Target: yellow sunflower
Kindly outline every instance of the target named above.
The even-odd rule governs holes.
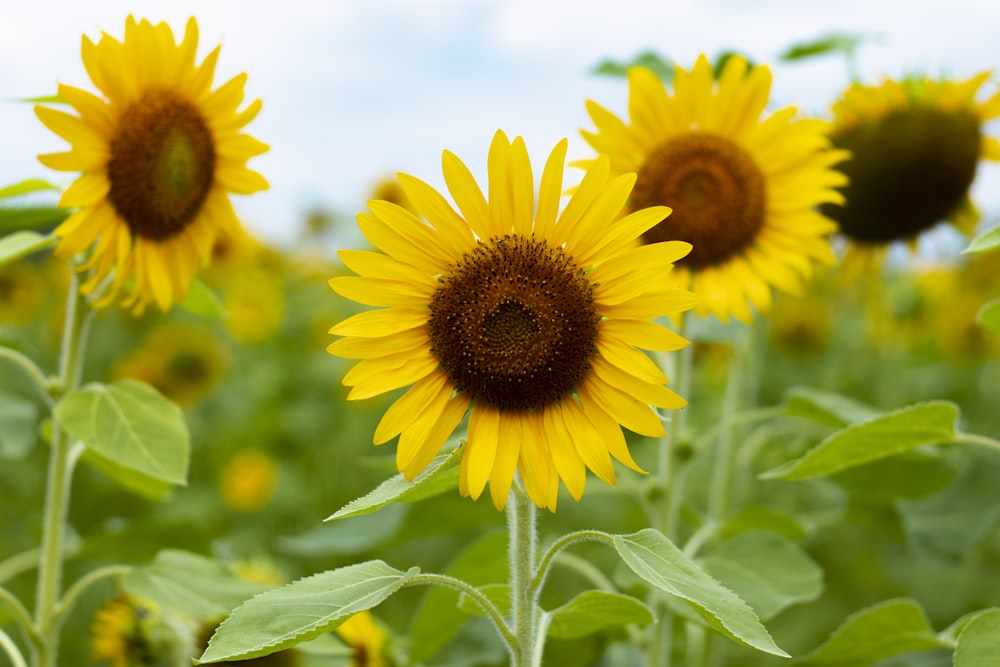
[[[772,75],[766,66],[751,67],[740,57],[729,58],[717,83],[707,57],[700,56],[691,72],[677,67],[672,95],[649,69],[635,67],[629,71],[628,123],[591,100],[586,104],[597,131],[582,131],[583,138],[597,151],[610,157],[613,174],[636,172],[639,178],[628,204],[632,211],[659,204],[671,206],[674,214],[642,235],[643,243],[677,239],[690,242],[694,248],[665,280],[668,285],[690,289],[701,298],[698,315],[713,314],[725,322],[731,316],[746,323],[752,319],[751,304],[763,313],[771,304],[771,286],[792,294],[800,293],[803,279],[811,276],[813,261],[832,263],[834,258],[826,237],[836,229],[834,223],[816,211],[818,204],[843,201],[834,187],[845,184],[844,176],[830,167],[844,159],[847,153],[830,149],[821,120],[796,118],[796,109],[790,106],[762,119],[769,96]]]
[[[349,667],[385,667],[387,663],[385,657],[386,632],[376,623],[372,614],[366,610],[354,615],[335,629],[336,634],[353,650],[353,656]]]
[[[925,76],[898,81],[887,79],[877,86],[853,84],[833,106],[833,122],[829,135],[837,146],[850,150],[853,157],[841,167],[851,182],[844,190],[846,205],[825,211],[839,223],[842,234],[850,241],[845,262],[853,268],[878,263],[894,241],[908,241],[912,248],[920,234],[944,220],[966,234],[971,234],[980,217],[968,194],[980,160],[1000,161],[1000,141],[984,133],[984,123],[1000,116],[1000,89],[983,102],[976,101],[981,88],[991,77],[987,71],[964,81],[936,80]]]
[[[249,194],[269,187],[263,176],[246,168],[247,159],[266,151],[269,146],[240,132],[262,108],[258,99],[239,111],[244,95],[245,73],[212,90],[218,47],[197,65],[198,25],[193,18],[188,21],[182,42],[177,44],[169,26],[128,17],[123,42],[104,33],[96,44],[84,35],[82,43],[82,64],[102,97],[61,83],[57,92],[79,115],[39,105],[35,110],[42,123],[73,146],[68,152],[39,155],[40,162],[53,169],[83,173],[62,195],[60,206],[79,209],[57,228],[57,254],[68,257],[92,247],[91,255],[82,268],[93,270],[81,291],[90,295],[114,271],[114,278],[98,305],[110,303],[124,286],[130,293],[123,303],[140,314],[151,301],[166,312],[173,302],[183,298],[199,266],[208,263],[217,234],[240,227],[227,194]]]
[[[122,593],[106,602],[95,614],[91,629],[92,658],[103,663],[109,663],[111,667],[157,667],[163,665],[181,664],[192,651],[190,634],[183,622],[166,614],[154,603]]]
[[[619,425],[653,438],[664,434],[662,423],[650,406],[679,409],[686,402],[666,387],[663,372],[639,349],[676,350],[688,342],[650,320],[694,307],[695,297],[682,289],[667,289],[656,279],[691,249],[686,242],[669,242],[638,246],[635,239],[670,213],[667,207],[650,207],[618,219],[636,179],[633,173],[612,178],[609,161],[602,157],[589,169],[564,209],[559,213],[567,141],[557,143],[543,170],[537,196],[524,140],[496,133],[488,154],[488,189],[485,197],[466,166],[452,152],[443,152],[444,179],[460,214],[434,188],[409,175],[399,174],[401,187],[424,219],[393,203],[373,200],[357,220],[364,236],[382,252],[340,251],[344,265],[359,275],[332,278],[331,287],[344,297],[382,309],[357,314],[334,326],[329,332],[345,337],[328,346],[333,355],[360,360],[344,377],[351,399],[362,399],[412,385],[387,411],[373,434],[376,445],[400,436],[396,456],[397,468],[410,480],[428,464],[469,410],[468,434],[461,461],[460,492],[478,499],[488,480],[495,507],[504,506],[517,471],[535,504],[554,510],[560,478],[576,500],[583,494],[586,467],[609,484],[616,480],[610,456],[638,471]]]
[[[220,475],[219,488],[223,503],[232,510],[249,513],[259,511],[271,501],[277,486],[278,476],[277,464],[273,457],[259,449],[252,448],[238,452],[225,465]]]

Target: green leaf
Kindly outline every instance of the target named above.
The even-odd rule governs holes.
[[[865,422],[852,425],[833,434],[799,459],[763,474],[763,478],[803,479],[826,475],[859,465],[898,454],[922,445],[949,441],[955,434],[954,426],[959,411],[955,404],[944,401],[930,401],[906,407]]]
[[[190,284],[187,294],[183,300],[176,305],[181,308],[196,315],[212,318],[222,317],[226,312],[221,301],[216,293],[212,290],[202,281],[195,279]]]
[[[862,610],[852,615],[816,650],[802,659],[804,664],[834,667],[864,667],[903,653],[948,647],[949,643],[935,635],[922,608],[916,601],[909,599],[897,599],[880,603]]]
[[[644,51],[629,61],[618,61],[606,59],[593,68],[591,73],[619,77],[625,77],[630,69],[634,67],[644,67],[650,70],[663,81],[668,84],[673,80],[675,68],[673,64],[662,56],[652,51]]]
[[[754,61],[744,54],[736,51],[726,50],[717,55],[713,65],[713,72],[716,78],[716,79],[720,78],[728,62],[734,57],[740,57],[746,62],[749,67],[754,67]]]
[[[57,104],[67,104],[67,102],[57,94],[48,95],[24,98],[17,98],[16,101],[26,103]]]
[[[11,460],[23,459],[33,448],[37,438],[39,415],[38,404],[34,401],[17,394],[0,391],[0,458]]]
[[[467,616],[459,606],[461,594],[450,589],[436,586],[428,589],[412,618],[410,630],[412,641],[412,658],[414,662],[426,663],[447,645],[459,631]],[[496,531],[483,536],[467,547],[449,564],[443,573],[479,587],[505,581],[508,571],[506,531]],[[476,614],[481,613],[477,605]]]
[[[360,516],[334,524],[321,524],[300,535],[281,537],[278,541],[279,550],[287,554],[299,557],[322,557],[334,555],[353,555],[372,550],[393,536],[404,522],[408,510],[407,506],[400,505],[387,507],[384,511],[372,515]]]
[[[982,326],[995,333],[1000,334],[1000,298],[996,298],[984,305],[979,311],[977,315],[977,322]]]
[[[407,482],[402,474],[397,474],[379,485],[376,489],[362,497],[352,501],[326,519],[327,521],[340,519],[367,514],[393,503],[402,502],[413,502],[448,491],[458,486],[459,466],[461,459],[461,448],[457,448],[448,454],[436,457],[412,482]]]
[[[0,265],[13,261],[35,252],[49,247],[53,247],[58,243],[58,239],[51,235],[47,236],[33,231],[24,230],[15,232],[0,238]]]
[[[265,589],[262,585],[244,580],[231,568],[210,558],[179,550],[163,550],[158,553],[153,563],[133,570],[124,576],[122,584],[130,593],[149,599],[166,608],[201,617],[217,617],[227,614],[235,607]]]
[[[149,500],[156,501],[164,499],[174,487],[174,484],[143,473],[123,465],[91,449],[85,448],[81,459],[86,463],[117,483],[129,491]]]
[[[981,233],[974,238],[963,252],[965,254],[991,252],[1000,248],[1000,224]]]
[[[887,503],[904,498],[916,498],[931,495],[949,485],[959,473],[953,464],[935,453],[926,453],[918,451],[910,451],[887,459],[882,459],[847,469],[831,476],[833,482],[859,496],[869,500]]]
[[[45,228],[50,228],[54,227],[68,218],[71,212],[67,209],[54,206],[31,206],[33,207],[0,208],[0,232],[13,232],[30,229]]]
[[[574,639],[598,632],[608,627],[629,624],[648,624],[654,621],[653,613],[645,604],[632,597],[616,593],[592,590],[581,593],[564,605],[550,612],[549,636],[561,639]]]
[[[40,191],[60,191],[60,188],[49,182],[41,179],[28,179],[8,186],[0,187],[0,199],[4,199]]]
[[[993,608],[982,612],[965,624],[958,635],[958,641],[954,656],[954,667],[994,667],[1000,663],[1000,609]]]
[[[825,54],[840,53],[848,56],[852,55],[859,45],[871,37],[852,33],[832,32],[812,40],[796,43],[791,46],[778,57],[785,61],[794,61]]]
[[[757,531],[743,534],[720,544],[718,548],[702,559],[702,564],[709,573],[747,602],[762,620],[770,619],[792,605],[816,599],[823,591],[823,571],[798,545],[774,533]]]
[[[634,534],[614,536],[614,544],[619,554],[630,569],[643,579],[661,590],[684,600],[713,628],[733,640],[766,653],[786,657],[790,656],[776,645],[751,608],[734,593],[715,580],[692,561],[661,533],[652,529],[645,529]]]
[[[804,387],[794,387],[787,392],[784,405],[786,414],[800,417],[838,428],[854,423],[869,420],[881,414],[878,410],[848,397]]]
[[[478,587],[479,591],[497,608],[502,615],[509,615],[512,608],[510,586],[506,584],[494,583]],[[476,600],[463,592],[460,596],[458,603],[459,609],[467,614],[486,618],[486,614]]]
[[[72,438],[82,441],[91,450],[123,467],[171,484],[185,485],[190,451],[188,432],[181,409],[165,398],[150,386],[131,380],[124,380],[110,385],[92,384],[66,395],[56,406],[55,414],[61,425]]]
[[[404,572],[391,567],[378,559],[314,575],[256,596],[239,607],[220,625],[204,653],[196,664],[261,657],[291,647],[333,630],[355,613],[373,608],[402,587],[419,572],[416,567]]]

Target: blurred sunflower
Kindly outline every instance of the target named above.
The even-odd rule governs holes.
[[[674,208],[671,216],[641,235],[644,243],[678,239],[690,242],[694,248],[663,281],[669,286],[689,288],[702,299],[697,314],[749,322],[752,318],[750,304],[765,313],[771,304],[771,286],[792,294],[800,293],[803,279],[811,276],[813,260],[829,264],[835,260],[826,237],[836,230],[834,223],[815,210],[820,203],[840,203],[844,197],[833,188],[845,184],[845,177],[831,167],[846,158],[846,151],[830,150],[823,121],[796,118],[796,109],[789,106],[761,120],[770,95],[771,73],[765,65],[752,67],[739,55],[728,59],[717,83],[708,59],[701,55],[690,72],[677,67],[672,96],[653,72],[640,66],[629,71],[628,123],[591,100],[586,105],[597,131],[581,133],[595,150],[610,157],[613,175],[636,172],[639,178],[627,205],[632,211],[659,204]]]
[[[984,72],[964,81],[938,80],[920,76],[899,81],[887,79],[877,86],[853,84],[832,107],[833,123],[829,133],[835,145],[850,151],[853,157],[840,167],[850,180],[844,190],[846,204],[841,207],[823,207],[825,213],[839,222],[841,233],[850,241],[844,262],[851,271],[879,263],[891,243],[906,240],[913,248],[920,234],[944,220],[967,235],[972,232],[980,217],[969,195],[980,160],[1000,161],[1000,141],[984,134],[984,123],[1000,116],[1000,89],[982,103],[976,99],[991,74]]]
[[[385,657],[386,632],[376,622],[371,613],[367,611],[362,611],[352,616],[345,622],[335,629],[336,634],[353,650],[353,658],[348,667],[385,667],[387,663]]]
[[[776,298],[771,316],[769,333],[771,341],[778,349],[792,356],[803,358],[819,355],[827,349],[832,333],[832,308],[826,295],[811,294],[802,299]]]
[[[633,173],[612,178],[607,157],[594,162],[561,214],[559,210],[567,141],[558,143],[545,165],[536,202],[532,171],[524,141],[496,133],[488,154],[488,200],[466,167],[452,152],[443,152],[444,179],[460,214],[430,185],[403,173],[399,184],[424,219],[398,205],[373,200],[357,220],[364,236],[383,252],[340,251],[342,262],[359,276],[335,277],[329,283],[336,292],[354,301],[384,308],[351,316],[329,331],[344,338],[328,346],[331,354],[360,361],[343,377],[353,401],[412,385],[386,412],[376,429],[373,442],[380,445],[400,435],[395,463],[409,481],[431,461],[469,410],[468,434],[460,467],[460,492],[478,499],[488,481],[496,508],[504,508],[516,470],[533,502],[554,511],[560,478],[576,500],[583,494],[587,467],[608,484],[616,481],[611,456],[637,471],[620,426],[656,438],[665,432],[652,406],[679,409],[686,401],[663,386],[667,379],[653,361],[638,349],[676,350],[688,342],[650,320],[692,308],[697,298],[683,290],[666,288],[658,278],[691,249],[689,244],[677,241],[638,246],[635,239],[670,213],[668,207],[650,207],[618,219],[636,179]]]
[[[130,378],[145,382],[155,388],[166,397],[182,406],[191,405],[207,395],[221,380],[227,371],[229,362],[227,353],[208,328],[196,325],[175,323],[167,323],[156,327],[148,333],[140,347],[117,362],[111,371],[112,379]]]
[[[82,267],[93,271],[80,290],[89,295],[114,272],[114,279],[97,305],[110,303],[124,286],[130,293],[122,303],[140,314],[151,301],[164,311],[185,295],[199,265],[207,264],[217,233],[240,227],[227,194],[249,194],[269,187],[263,176],[246,168],[247,159],[266,151],[269,146],[239,131],[258,114],[262,104],[257,99],[240,112],[246,77],[243,73],[213,91],[212,85],[219,48],[214,49],[199,65],[195,63],[199,29],[193,17],[187,23],[183,40],[178,45],[168,25],[127,17],[123,42],[104,33],[97,44],[84,35],[82,42],[82,63],[103,98],[81,89],[60,84],[58,96],[72,106],[79,116],[37,105],[36,114],[48,128],[73,145],[69,152],[39,155],[40,162],[53,169],[83,173],[63,194],[59,205],[79,209],[55,230],[61,240],[55,252],[68,257],[92,247],[90,258]]]
[[[277,468],[275,460],[267,453],[258,449],[247,449],[237,453],[226,463],[221,472],[219,484],[222,500],[228,508],[241,512],[252,512],[260,510],[268,504],[273,496],[277,483]]]
[[[107,602],[96,612],[91,628],[92,658],[97,661],[109,662],[112,667],[173,667],[186,663],[192,649],[190,633],[182,622],[170,618],[153,603],[125,594],[121,594]]]

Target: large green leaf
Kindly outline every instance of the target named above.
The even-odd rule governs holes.
[[[174,484],[140,472],[132,468],[122,465],[113,459],[108,458],[94,450],[89,448],[84,450],[82,457],[83,461],[109,478],[113,480],[129,491],[150,500],[157,501],[164,499],[174,488]]]
[[[320,573],[294,582],[286,586],[260,594],[241,605],[220,625],[197,664],[259,657],[289,648],[333,630],[353,614],[370,609],[397,591],[418,573],[417,567],[405,572],[390,567],[379,559]]]
[[[964,251],[964,253],[982,253],[989,252],[1000,249],[1000,224],[981,233],[972,240],[969,245]]]
[[[574,639],[598,632],[609,627],[628,624],[648,624],[654,621],[653,613],[645,604],[632,597],[616,593],[592,590],[581,593],[565,604],[549,613],[550,620],[548,635],[554,638],[565,639]]]
[[[954,656],[954,667],[994,667],[1000,663],[1000,609],[994,609],[982,611],[966,623],[958,635],[958,641]]]
[[[831,476],[832,481],[855,494],[868,500],[887,503],[900,499],[928,496],[948,486],[957,476],[958,470],[953,462],[935,452],[926,453],[918,450],[912,450],[890,458],[877,460],[836,473]]]
[[[614,545],[627,566],[643,579],[661,590],[684,600],[711,626],[734,641],[767,653],[784,657],[789,655],[778,647],[747,603],[704,571],[661,533],[653,529],[645,529],[634,534],[614,536]]]
[[[55,246],[58,241],[54,236],[41,234],[27,229],[9,234],[0,239],[0,265],[10,262],[40,250]]]
[[[407,482],[402,474],[395,475],[364,496],[352,501],[326,519],[327,521],[368,514],[392,503],[403,502],[412,502],[446,492],[458,486],[459,466],[461,459],[461,448],[457,448],[448,454],[436,457],[412,482]]]
[[[415,662],[427,662],[449,643],[458,632],[468,615],[459,607],[459,593],[443,587],[430,587],[412,617],[410,632],[412,643],[412,657]],[[506,530],[487,534],[468,546],[449,564],[444,573],[467,582],[477,587],[505,581],[508,571]]]
[[[885,659],[904,653],[948,647],[949,643],[935,635],[921,606],[912,599],[897,599],[880,603],[862,610],[852,615],[816,650],[802,659],[804,664],[832,667],[866,667]]]
[[[878,410],[848,397],[805,387],[796,387],[787,391],[784,407],[787,414],[801,417],[837,428],[841,428],[853,423],[869,420],[881,414]]]
[[[20,182],[6,186],[0,188],[0,199],[4,199],[41,191],[58,191],[61,189],[49,182],[41,179],[27,179]]]
[[[181,409],[165,398],[150,386],[131,380],[124,380],[110,385],[92,384],[66,395],[56,406],[55,413],[61,425],[72,438],[82,441],[88,448],[122,467],[165,482],[184,485],[186,480],[190,449],[188,432]]]
[[[1000,334],[1000,298],[996,298],[984,305],[979,311],[977,315],[977,321],[984,327],[995,333]]]
[[[31,206],[29,207],[7,208],[0,208],[0,232],[12,232],[24,230],[54,227],[65,220],[70,214],[69,210],[55,206]]]
[[[761,531],[742,534],[721,544],[702,560],[705,570],[748,603],[762,620],[771,619],[789,606],[815,599],[821,594],[823,587],[823,573],[821,568],[796,544],[774,533]]]
[[[891,456],[927,444],[946,442],[954,436],[958,409],[955,404],[944,401],[931,401],[910,406],[843,429],[833,434],[799,459],[764,474],[763,478],[802,479],[831,474],[848,468]]]
[[[133,570],[123,577],[123,586],[131,593],[149,599],[166,608],[201,617],[217,617],[227,614],[235,607],[254,595],[263,591],[264,587],[259,584],[243,580],[232,568],[209,558],[180,550],[165,550],[158,553],[153,563]]]

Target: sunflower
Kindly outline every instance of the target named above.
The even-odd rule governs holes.
[[[668,379],[639,348],[675,351],[688,342],[650,320],[694,307],[694,295],[654,280],[691,249],[686,242],[667,242],[637,247],[635,239],[670,213],[667,207],[651,207],[617,219],[635,182],[634,173],[611,178],[609,161],[602,157],[590,168],[561,214],[559,210],[567,141],[557,144],[544,167],[536,201],[532,171],[524,141],[496,133],[488,154],[488,196],[483,195],[467,167],[451,152],[443,152],[444,179],[460,214],[432,187],[409,175],[399,174],[401,187],[424,219],[385,201],[369,201],[370,213],[358,214],[363,235],[384,253],[346,250],[339,257],[357,276],[334,277],[329,284],[341,296],[382,309],[356,314],[329,330],[343,337],[327,348],[334,355],[361,360],[343,377],[351,399],[362,399],[412,385],[387,411],[374,432],[375,445],[400,436],[395,461],[407,480],[423,470],[469,411],[468,434],[461,459],[460,492],[478,499],[488,480],[495,507],[503,509],[517,471],[535,504],[554,510],[560,478],[575,499],[582,497],[587,467],[608,484],[616,480],[610,456],[638,471],[619,425],[653,438],[664,434],[662,423],[650,406],[679,409],[686,402],[663,385]]]
[[[269,187],[263,176],[246,168],[247,159],[266,151],[269,146],[240,132],[262,108],[258,99],[239,111],[244,95],[245,73],[212,90],[218,47],[199,64],[195,63],[199,31],[195,19],[188,20],[183,40],[178,44],[166,23],[137,22],[129,16],[122,42],[104,33],[96,44],[84,35],[82,43],[82,62],[102,97],[68,85],[58,85],[58,95],[80,115],[38,105],[35,112],[45,126],[73,145],[69,152],[39,155],[40,162],[53,169],[83,173],[60,198],[60,206],[79,209],[55,230],[60,240],[56,253],[68,257],[92,247],[89,259],[81,266],[92,273],[81,289],[87,295],[109,281],[106,293],[96,302],[99,307],[112,302],[123,287],[131,293],[122,302],[139,314],[153,301],[164,312],[184,296],[199,266],[208,263],[216,235],[240,228],[227,194],[249,194]]]
[[[980,90],[991,76],[986,71],[964,81],[936,80],[925,76],[898,81],[887,79],[877,86],[853,84],[832,107],[833,117],[830,135],[835,145],[850,150],[853,157],[841,167],[851,181],[845,189],[846,205],[825,211],[839,223],[842,234],[850,241],[844,262],[853,268],[879,262],[892,242],[905,240],[913,247],[920,234],[945,220],[968,236],[980,218],[969,194],[980,159],[1000,161],[1000,141],[984,134],[984,123],[1000,116],[1000,89],[983,102],[976,101]]]
[[[237,453],[227,462],[220,475],[219,488],[223,503],[230,509],[246,513],[259,511],[271,501],[277,485],[278,474],[276,462],[270,455],[259,449],[246,449]]]
[[[671,206],[674,214],[642,235],[645,244],[677,238],[692,243],[693,249],[666,279],[668,285],[692,289],[701,299],[698,315],[714,314],[724,322],[731,316],[746,323],[752,319],[751,304],[762,313],[771,305],[771,286],[792,294],[800,293],[803,279],[812,275],[812,260],[832,264],[834,257],[826,238],[837,227],[814,208],[822,203],[843,201],[834,187],[845,183],[844,176],[830,167],[847,157],[844,151],[830,150],[821,120],[796,118],[796,110],[790,106],[762,119],[771,86],[771,71],[765,66],[750,67],[742,57],[729,58],[715,86],[712,65],[701,55],[690,73],[677,67],[672,96],[652,71],[639,67],[629,70],[628,123],[591,100],[586,104],[597,131],[582,131],[583,138],[597,151],[610,157],[613,174],[636,172],[639,178],[627,205],[632,211],[659,204]],[[584,167],[594,162],[589,160],[577,163]]]
[[[352,660],[348,667],[385,667],[387,663],[385,657],[386,632],[376,623],[371,613],[365,610],[354,615],[335,629],[336,634],[353,650]]]
[[[184,622],[170,616],[152,602],[122,593],[106,602],[95,614],[91,629],[92,658],[115,667],[159,667],[181,664],[192,650],[190,633]]]

